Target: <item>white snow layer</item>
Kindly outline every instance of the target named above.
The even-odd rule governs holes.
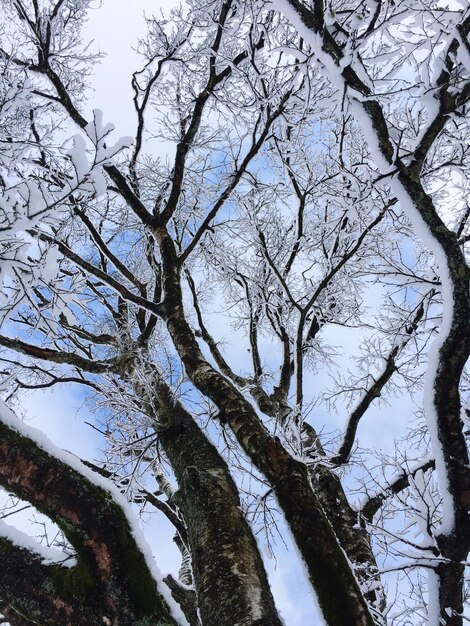
[[[135,540],[155,581],[159,592],[164,598],[174,619],[182,626],[189,626],[179,606],[172,597],[170,591],[164,582],[162,574],[157,566],[149,545],[146,540],[137,520],[128,503],[115,485],[86,466],[75,456],[55,446],[46,436],[43,432],[26,424],[16,416],[4,402],[0,399],[0,419],[3,423],[34,442],[49,455],[54,457],[70,467],[91,482],[109,493],[114,501],[124,512]],[[52,553],[47,552],[32,539],[20,532],[3,523],[0,527],[0,533],[5,535],[18,546],[28,548],[49,560],[52,558]],[[54,550],[55,557],[58,551]]]
[[[0,536],[4,537],[20,548],[24,548],[31,552],[39,555],[45,564],[59,564],[66,567],[72,567],[76,565],[76,559],[69,556],[60,550],[46,545],[41,544],[27,534],[1,520],[0,521]]]
[[[321,62],[327,69],[330,79],[340,94],[346,94],[354,116],[368,141],[372,157],[381,173],[390,176],[391,187],[401,206],[411,220],[416,233],[433,254],[438,265],[442,288],[443,314],[438,336],[434,340],[430,348],[428,365],[425,380],[423,405],[432,447],[443,505],[442,523],[439,531],[443,534],[451,534],[455,521],[453,497],[450,492],[444,454],[438,435],[437,414],[434,398],[434,393],[440,350],[450,332],[453,316],[453,291],[450,279],[446,256],[440,244],[434,237],[415,206],[412,198],[393,174],[393,169],[381,152],[376,133],[369,116],[362,105],[361,96],[349,89],[349,95],[340,69],[327,54],[323,53],[321,37],[307,28],[303,23],[299,15],[290,5],[288,0],[276,0],[273,4],[288,18],[297,29],[299,33],[312,47]],[[439,582],[435,573],[429,569],[428,582],[428,626],[439,626],[438,588]]]
[[[346,87],[341,68],[337,66],[331,57],[322,50],[322,37],[310,30],[303,22],[300,16],[287,0],[273,0],[271,3],[288,18],[307,43],[312,47],[321,63],[325,66],[330,79],[340,95],[349,92],[348,99],[353,115],[361,127],[370,149],[372,158],[382,175],[389,175],[392,191],[399,201],[402,208],[411,220],[416,233],[433,254],[437,262],[442,286],[443,314],[438,336],[434,340],[429,352],[429,359],[424,388],[424,400],[423,405],[428,427],[443,503],[443,518],[440,530],[441,534],[448,534],[452,531],[455,521],[453,499],[450,493],[444,455],[438,436],[437,413],[434,401],[434,392],[440,349],[449,334],[453,317],[453,292],[449,274],[446,256],[440,244],[434,237],[415,206],[412,198],[393,174],[395,168],[387,162],[380,149],[378,139],[370,117],[363,107],[360,94]]]

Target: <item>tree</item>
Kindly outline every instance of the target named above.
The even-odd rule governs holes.
[[[13,520],[26,501],[59,527],[54,554],[3,523],[1,544],[0,607],[9,624],[111,624],[272,625],[281,624],[254,533],[272,536],[282,518],[302,558],[327,625],[422,624],[461,625],[466,617],[466,561],[469,548],[470,473],[466,438],[469,336],[467,160],[470,13],[465,6],[442,7],[429,2],[277,2],[193,1],[166,20],[148,19],[148,38],[138,43],[144,64],[132,77],[135,137],[115,140],[105,111],[86,115],[86,84],[96,59],[82,43],[80,30],[91,7],[88,0],[3,0],[1,133],[2,373],[5,398],[0,425],[0,484],[9,496],[4,515]],[[8,407],[29,390],[67,384],[81,385],[100,414],[95,426],[108,444],[105,458],[94,462],[60,451],[16,417]],[[153,506],[173,523],[182,558],[180,578],[160,580],[123,496],[136,507]],[[380,401],[401,407],[411,425],[392,457],[360,447]],[[362,341],[347,371],[336,346],[346,332]],[[230,332],[245,346],[247,359],[238,359],[221,341]],[[347,416],[338,433],[334,409]],[[168,148],[167,158],[157,155],[162,141]]]

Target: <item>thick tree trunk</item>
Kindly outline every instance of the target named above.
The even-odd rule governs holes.
[[[171,465],[178,483],[178,490],[174,497],[186,523],[199,611],[204,626],[249,626],[256,624],[267,626],[282,626],[277,614],[260,554],[254,537],[241,511],[238,491],[226,464],[218,452],[181,404],[172,397],[168,388],[158,380],[155,385],[158,418],[164,423],[159,429],[159,439]]]
[[[188,375],[196,387],[220,409],[222,419],[230,426],[242,448],[259,470],[266,476],[273,488],[281,508],[308,569],[310,579],[315,590],[323,613],[329,626],[372,626],[374,621],[349,562],[346,557],[311,485],[306,465],[290,457],[277,438],[273,439],[262,423],[251,405],[230,381],[213,369],[203,356],[185,316],[182,301],[179,263],[173,242],[165,229],[161,226],[154,231],[160,246],[164,280],[164,317],[170,334]]]
[[[5,618],[4,620],[0,619],[0,624],[6,623],[8,621],[11,626],[34,626],[33,622],[32,622],[16,612],[10,605],[6,604],[1,607],[1,612]]]
[[[333,470],[322,463],[322,457],[328,462],[326,455],[313,428],[305,422],[302,426],[304,435],[308,442],[308,447],[316,449],[316,453],[319,457],[316,464],[309,467],[309,476],[314,490],[342,548],[355,568],[357,577],[365,591],[365,595],[370,605],[382,611],[385,607],[385,595],[382,587],[375,557],[372,550],[370,537],[361,523],[357,512],[351,508],[340,480]],[[257,402],[261,410],[275,419],[278,406],[276,401],[261,393],[262,406]]]
[[[436,431],[442,451],[448,488],[454,504],[453,514],[455,518],[454,531],[457,543],[470,547],[470,469],[468,451],[463,431],[459,385],[463,369],[470,353],[470,300],[469,283],[470,273],[456,235],[448,230],[438,215],[430,197],[426,194],[419,179],[419,171],[400,166],[400,180],[426,223],[432,235],[441,247],[445,256],[447,268],[442,268],[443,280],[450,280],[451,293],[445,294],[452,300],[443,304],[451,312],[446,315],[451,317],[450,328],[439,350],[437,368],[434,383],[432,402],[435,408],[437,418]],[[436,458],[436,468],[441,459]],[[448,278],[444,275],[447,269]]]
[[[433,395],[425,400],[432,404],[432,408],[427,410],[436,463],[444,505],[444,527],[450,525],[447,518],[453,517],[452,528],[436,538],[442,556],[450,561],[446,566],[440,566],[437,570],[443,595],[439,600],[451,603],[440,605],[441,616],[452,613],[454,621],[461,612],[461,599],[463,591],[463,577],[458,578],[459,564],[466,556],[470,548],[470,478],[469,459],[460,412],[461,408],[459,390],[461,375],[470,352],[470,302],[469,281],[470,273],[456,235],[442,221],[430,196],[425,192],[421,177],[422,168],[433,144],[447,123],[448,116],[458,108],[458,92],[451,93],[448,87],[456,49],[460,44],[457,38],[453,40],[445,63],[435,85],[435,96],[439,101],[439,111],[429,121],[426,131],[413,152],[408,155],[406,164],[396,155],[381,104],[356,72],[352,63],[342,64],[345,53],[325,26],[322,2],[315,0],[311,9],[297,0],[286,0],[286,5],[293,9],[299,31],[309,42],[308,31],[312,34],[313,47],[321,54],[327,54],[335,65],[331,79],[344,81],[345,94],[348,87],[353,94],[358,93],[365,97],[358,102],[353,95],[352,100],[362,111],[358,119],[365,133],[374,135],[372,141],[378,148],[377,159],[383,159],[383,174],[398,176],[399,184],[395,189],[405,212],[409,203],[418,213],[429,232],[425,246],[432,240],[430,247],[437,257],[445,298],[444,322],[440,332],[446,333],[438,350],[436,371],[431,371],[433,388],[427,392]],[[470,27],[468,16],[461,26],[465,25],[465,38]],[[397,173],[386,172],[391,167],[397,167]]]
[[[445,624],[445,626],[463,626],[463,616],[464,610],[463,597],[464,566],[457,561],[451,562],[442,563],[436,568],[436,572],[438,579],[439,590],[438,592],[440,624]],[[437,616],[432,616],[435,617],[437,622]]]
[[[313,487],[342,547],[355,568],[355,572],[370,606],[376,608],[377,612],[375,616],[380,624],[384,623],[384,619],[378,617],[385,607],[385,596],[381,582],[376,561],[372,549],[370,537],[361,522],[359,514],[351,508],[339,478],[328,468],[320,464],[310,470],[310,475]]]
[[[0,483],[4,488],[31,503],[40,511],[57,523],[77,552],[77,565],[70,568],[57,565],[44,566],[40,558],[4,539],[0,543],[3,566],[0,570],[0,598],[26,617],[45,625],[84,626],[102,625],[137,626],[174,626],[175,622],[158,592],[143,555],[137,545],[124,512],[108,493],[60,459],[51,455],[29,439],[0,421]]]
[[[436,572],[439,578],[439,598],[441,618],[450,626],[462,626],[464,580],[462,562],[466,560],[470,547],[470,466],[467,445],[463,431],[459,388],[462,372],[470,353],[470,302],[469,281],[470,273],[456,235],[447,228],[438,215],[430,197],[425,192],[419,178],[419,166],[409,169],[400,164],[400,180],[444,254],[446,267],[441,267],[442,280],[449,283],[450,293],[442,292],[450,300],[443,303],[447,310],[444,316],[450,328],[441,330],[445,335],[437,356],[437,363],[432,389],[427,391],[432,395],[431,401],[435,414],[428,417],[436,422],[429,427],[435,431],[433,445],[437,472],[443,497],[443,526],[451,528],[436,538],[440,553],[449,562],[438,565]],[[449,524],[450,515],[454,521]]]

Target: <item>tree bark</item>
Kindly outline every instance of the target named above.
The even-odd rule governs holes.
[[[350,565],[311,485],[306,466],[289,455],[277,438],[272,438],[249,403],[230,381],[213,369],[202,354],[184,313],[180,280],[180,265],[173,242],[165,228],[161,226],[154,229],[160,248],[162,260],[164,293],[163,314],[169,332],[189,377],[196,387],[220,409],[222,419],[230,426],[242,448],[259,470],[267,477],[275,492],[278,501],[308,569],[310,580],[317,595],[322,611],[329,626],[371,626],[375,623]]]
[[[262,560],[255,539],[241,510],[238,491],[225,462],[215,448],[180,402],[175,399],[164,382],[153,376],[159,425],[159,440],[169,460],[178,483],[178,490],[173,498],[183,515],[187,528],[194,580],[200,614],[204,626],[248,626],[254,624],[269,626],[281,626],[282,622],[277,614]]]
[[[10,565],[0,570],[0,598],[9,603],[21,614],[43,624],[73,626],[103,624],[126,626],[148,626],[156,624],[163,626],[175,626],[175,622],[157,590],[155,581],[134,538],[127,518],[109,494],[63,461],[51,455],[34,442],[0,421],[0,483],[4,488],[32,504],[56,523],[77,551],[77,565],[71,568],[42,565],[38,557],[4,539],[0,543],[3,562]],[[33,567],[44,584],[40,586],[30,573]]]

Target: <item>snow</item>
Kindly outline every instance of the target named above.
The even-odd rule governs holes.
[[[321,63],[327,70],[328,76],[334,87],[341,95],[344,91],[344,81],[341,74],[341,70],[329,55],[324,53],[322,49],[323,45],[321,36],[308,28],[303,22],[300,16],[294,8],[290,5],[289,0],[272,0],[268,4],[275,5],[275,9],[281,12],[295,27],[300,36],[311,45]]]
[[[440,626],[441,622],[440,620],[439,601],[439,578],[435,571],[430,567],[428,575],[428,603],[427,626]]]
[[[439,352],[450,331],[453,317],[453,296],[446,256],[440,244],[434,237],[414,204],[413,200],[394,174],[394,167],[386,160],[380,148],[377,136],[370,117],[364,108],[356,92],[351,92],[348,98],[352,113],[361,127],[369,145],[371,156],[382,176],[388,176],[392,191],[399,201],[402,208],[412,222],[415,231],[425,245],[433,254],[437,262],[442,286],[443,315],[439,333],[433,342],[429,352],[429,359],[424,388],[424,408],[443,501],[443,518],[440,530],[441,534],[451,534],[455,522],[453,500],[449,487],[444,454],[438,437],[437,414],[434,402],[434,390],[439,360]],[[275,5],[294,25],[300,34],[312,47],[327,70],[332,81],[340,94],[347,93],[346,84],[341,74],[341,70],[328,55],[322,51],[322,38],[305,26],[297,12],[292,8],[287,0],[278,0]]]
[[[85,177],[89,170],[89,165],[86,153],[86,141],[80,134],[73,136],[73,147],[69,150],[68,154],[72,162],[75,172],[74,186],[78,185],[81,180]]]
[[[70,467],[91,482],[109,493],[117,504],[124,512],[137,545],[143,555],[147,565],[157,585],[158,591],[164,598],[175,620],[182,626],[187,626],[187,621],[178,605],[172,597],[170,591],[164,582],[162,574],[156,564],[154,557],[135,516],[128,503],[115,485],[86,466],[75,456],[55,446],[41,431],[26,424],[18,418],[4,402],[0,400],[0,418],[2,422],[24,436],[35,442],[41,449]],[[21,547],[25,547],[39,553],[44,558],[49,560],[56,556],[57,550],[53,550],[54,554],[40,546],[25,534],[3,523],[0,527],[0,533],[4,533],[8,538]]]
[[[2,168],[2,178],[7,188],[0,195],[0,227],[3,232],[0,238],[0,251],[9,253],[1,260],[2,279],[0,287],[5,286],[5,281],[12,281],[20,291],[24,292],[24,285],[18,286],[16,269],[24,270],[24,265],[29,270],[22,275],[22,282],[27,285],[40,270],[44,283],[52,279],[57,273],[57,257],[54,253],[48,254],[46,259],[41,259],[44,251],[35,238],[31,237],[27,231],[33,229],[48,230],[52,221],[61,220],[68,209],[68,199],[73,193],[76,200],[84,196],[92,200],[105,194],[108,184],[103,170],[122,150],[131,146],[133,141],[131,137],[122,137],[113,143],[108,140],[115,126],[111,123],[103,124],[103,112],[96,108],[93,112],[93,120],[85,127],[85,134],[77,134],[63,144],[61,152],[64,157],[64,171],[59,178],[61,182],[51,193],[48,181],[44,181],[30,168],[29,157],[25,147],[9,157],[8,165],[2,163],[4,155],[0,155],[0,166],[8,167],[8,173]],[[11,112],[15,107],[19,107],[28,94],[29,85],[26,81],[22,86],[15,82],[6,95],[8,99],[7,104],[0,105],[0,121],[6,111]],[[9,315],[13,313],[13,305],[9,310]]]
[[[459,44],[457,51],[457,55],[459,60],[463,66],[469,68],[470,66],[470,53],[467,47],[463,41],[460,34],[459,30],[455,29],[454,37],[458,40]]]
[[[373,500],[377,497],[380,497],[388,493],[391,485],[404,474],[401,472],[389,478],[387,485],[379,489],[373,493],[365,495],[363,499],[359,501],[357,505],[354,507],[356,511],[361,511],[369,500]],[[432,460],[432,457],[424,457],[413,467],[406,466],[406,472],[411,478],[416,472],[420,471],[423,465],[427,463]],[[421,470],[421,475],[424,473]]]
[[[393,194],[398,199],[403,210],[411,220],[415,232],[421,239],[424,244],[433,254],[439,268],[443,307],[442,320],[438,335],[434,340],[429,350],[428,361],[423,397],[423,405],[436,466],[443,502],[443,518],[440,530],[441,534],[450,534],[454,525],[454,512],[453,499],[450,493],[444,455],[438,436],[437,414],[434,402],[434,390],[439,360],[439,352],[450,331],[453,317],[453,292],[445,253],[438,241],[434,237],[414,204],[412,199],[401,183],[393,173],[393,169],[381,153],[371,120],[358,101],[352,100],[352,111],[368,140],[372,155],[374,161],[383,175],[390,175],[390,183]]]
[[[94,119],[85,127],[85,131],[93,143],[97,145],[101,142],[103,138],[113,131],[115,127],[112,123],[108,123],[105,125],[103,125],[103,112],[99,109],[94,109],[93,112]]]
[[[77,561],[73,558],[68,556],[60,550],[41,544],[22,531],[0,520],[0,536],[6,537],[15,545],[28,550],[39,555],[42,559],[43,563],[48,565],[53,564],[59,564],[66,567],[74,567]]]
[[[301,571],[297,573],[302,577],[302,581],[305,587],[309,589],[311,593],[310,599],[314,608],[316,621],[315,622],[316,626],[327,626],[325,619],[321,610],[316,592],[312,585],[308,571],[308,568],[303,556],[298,548],[296,541],[288,524],[283,522],[285,527],[285,535],[289,540],[289,549],[292,548],[293,552],[297,557],[296,561],[297,569]]]
[[[450,332],[453,318],[453,292],[445,253],[441,246],[433,236],[407,193],[399,181],[394,176],[391,180],[392,191],[398,199],[403,210],[407,213],[411,220],[416,234],[420,237],[424,244],[433,254],[439,268],[439,274],[441,282],[442,306],[442,319],[438,334],[433,341],[429,350],[428,361],[423,393],[423,406],[436,467],[443,503],[443,517],[439,533],[446,535],[451,534],[455,521],[453,499],[450,493],[444,454],[438,435],[438,418],[434,400],[434,389],[436,381],[439,362],[439,353]]]
[[[92,142],[94,149],[93,163],[89,163],[87,141],[81,134],[77,134],[72,138],[73,146],[69,149],[67,154],[71,161],[74,169],[74,178],[68,183],[68,187],[64,197],[76,189],[99,196],[105,193],[107,189],[107,184],[102,169],[106,165],[110,164],[113,158],[124,149],[130,147],[133,142],[133,137],[122,137],[113,144],[108,146],[107,142],[110,134],[115,129],[112,123],[103,124],[103,112],[99,109],[93,109],[93,120],[86,125],[85,130],[88,139]]]
[[[439,353],[450,332],[453,316],[453,291],[445,252],[430,230],[414,204],[413,200],[395,175],[393,165],[386,160],[380,148],[377,136],[370,117],[362,105],[363,98],[352,90],[347,88],[339,67],[322,51],[322,38],[304,25],[299,15],[290,5],[289,0],[278,0],[275,5],[292,23],[297,29],[299,33],[312,47],[327,70],[330,78],[338,93],[345,96],[356,120],[359,124],[369,145],[372,160],[382,175],[388,176],[392,192],[399,201],[402,208],[412,222],[415,232],[421,239],[424,244],[433,254],[439,268],[443,306],[442,319],[438,334],[430,346],[423,396],[423,406],[432,447],[442,500],[442,521],[438,532],[444,536],[452,532],[455,522],[453,497],[450,492],[444,453],[438,436],[438,417],[434,399],[434,392],[439,363]],[[429,600],[428,619],[428,626],[439,626],[438,592],[438,578],[434,571],[430,568],[428,596]],[[425,103],[428,114],[428,126],[436,113],[436,102],[431,93],[427,94]],[[426,130],[426,127],[421,129],[418,142]],[[464,47],[462,43],[459,47],[461,54]]]

